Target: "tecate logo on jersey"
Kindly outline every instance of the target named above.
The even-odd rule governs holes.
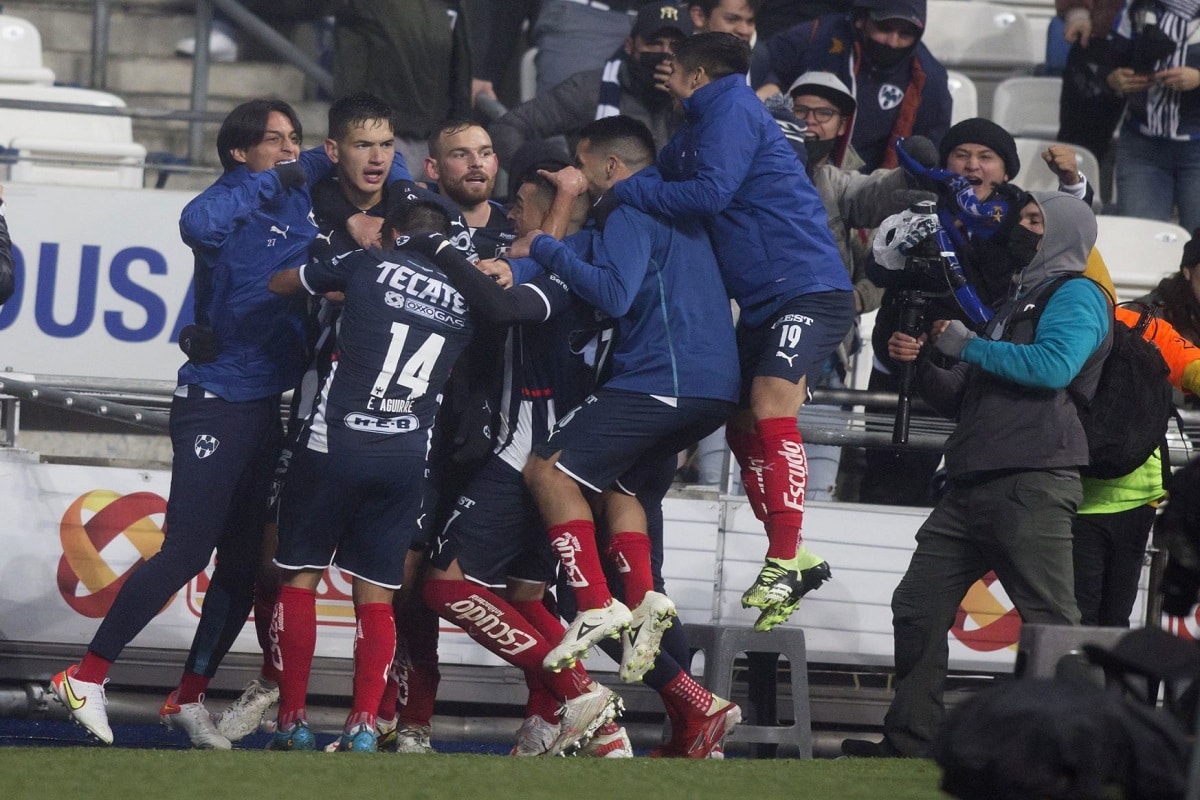
[[[408,298],[405,304],[405,309],[410,312],[418,314],[452,328],[461,329],[465,326],[465,320],[461,317],[441,309]]]
[[[367,433],[388,434],[400,434],[412,432],[419,428],[419,419],[414,415],[406,415],[391,417],[380,417],[358,412],[347,414],[344,418],[344,423],[349,429]]]

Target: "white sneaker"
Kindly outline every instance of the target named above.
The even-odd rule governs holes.
[[[108,681],[93,683],[81,681],[73,677],[79,665],[74,665],[52,677],[48,687],[49,693],[69,710],[71,718],[103,743],[111,745],[113,741],[113,734],[108,721],[106,710],[107,702],[104,687]]]
[[[595,683],[591,690],[577,697],[566,700],[560,711],[560,729],[558,735],[547,752],[548,755],[565,755],[585,746],[593,735],[599,728],[615,719],[624,708],[623,702],[619,696],[601,684]]]
[[[624,727],[618,725],[613,721],[599,728],[593,738],[579,752],[579,756],[602,758],[634,758],[631,742]]]
[[[570,668],[597,643],[605,638],[617,638],[631,623],[632,615],[629,609],[621,602],[614,599],[604,607],[580,612],[565,632],[562,641],[547,654],[543,661],[543,667],[549,671],[558,672]]]
[[[646,594],[643,600],[632,613],[632,622],[628,630],[622,633],[623,649],[620,668],[621,681],[628,683],[639,682],[653,666],[659,652],[664,632],[672,625],[677,613],[674,603],[664,594],[653,591]]]
[[[431,726],[400,726],[396,731],[395,752],[401,754],[428,754],[436,752],[432,746],[431,739]]]
[[[514,756],[539,756],[547,753],[559,734],[559,725],[546,721],[541,715],[532,715],[525,718],[517,732],[516,742],[509,755]]]
[[[217,730],[212,717],[203,705],[203,695],[198,703],[177,704],[177,691],[171,693],[160,708],[160,719],[168,728],[186,733],[189,737],[193,746],[198,749],[212,749],[227,750],[232,749],[231,742]]]
[[[218,63],[228,63],[237,61],[238,55],[238,44],[229,32],[218,26],[214,26],[211,31],[209,41],[209,57],[211,62]],[[180,56],[193,57],[195,53],[196,45],[195,37],[187,37],[178,41],[175,46],[175,53]]]
[[[253,679],[247,684],[241,696],[215,718],[216,729],[231,742],[235,742],[259,730],[266,714],[279,698],[279,688],[277,684],[268,681],[260,676]]]

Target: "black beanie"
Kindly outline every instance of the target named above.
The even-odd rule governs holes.
[[[962,121],[951,127],[941,141],[940,148],[941,165],[945,167],[949,154],[958,146],[969,143],[985,146],[1000,156],[1005,165],[1005,169],[1009,179],[1015,179],[1020,170],[1020,163],[1014,138],[1004,129],[990,120],[982,118],[971,118]]]
[[[1182,255],[1180,268],[1189,267],[1193,267],[1200,263],[1200,228],[1196,228],[1193,232],[1192,238],[1185,244]]]

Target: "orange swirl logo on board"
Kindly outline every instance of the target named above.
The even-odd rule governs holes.
[[[1003,604],[989,588],[998,580],[994,572],[990,572],[971,586],[959,607],[951,631],[952,635],[965,646],[975,651],[989,652],[1016,647],[1019,637],[1021,621],[1018,611]]]
[[[108,612],[116,595],[131,573],[161,548],[164,532],[151,516],[165,514],[166,501],[152,492],[138,492],[124,496],[109,490],[93,490],[76,499],[63,515],[60,526],[63,555],[58,563],[57,580],[60,593],[68,605],[79,614],[92,618],[101,618]],[[102,556],[106,546],[122,535],[139,555],[139,559],[119,575]]]

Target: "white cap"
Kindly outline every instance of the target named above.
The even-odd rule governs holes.
[[[824,71],[811,71],[803,74],[794,81],[788,91],[788,96],[793,97],[799,94],[809,94],[821,97],[834,104],[845,117],[853,114],[856,108],[856,101],[849,89],[835,74]]]

